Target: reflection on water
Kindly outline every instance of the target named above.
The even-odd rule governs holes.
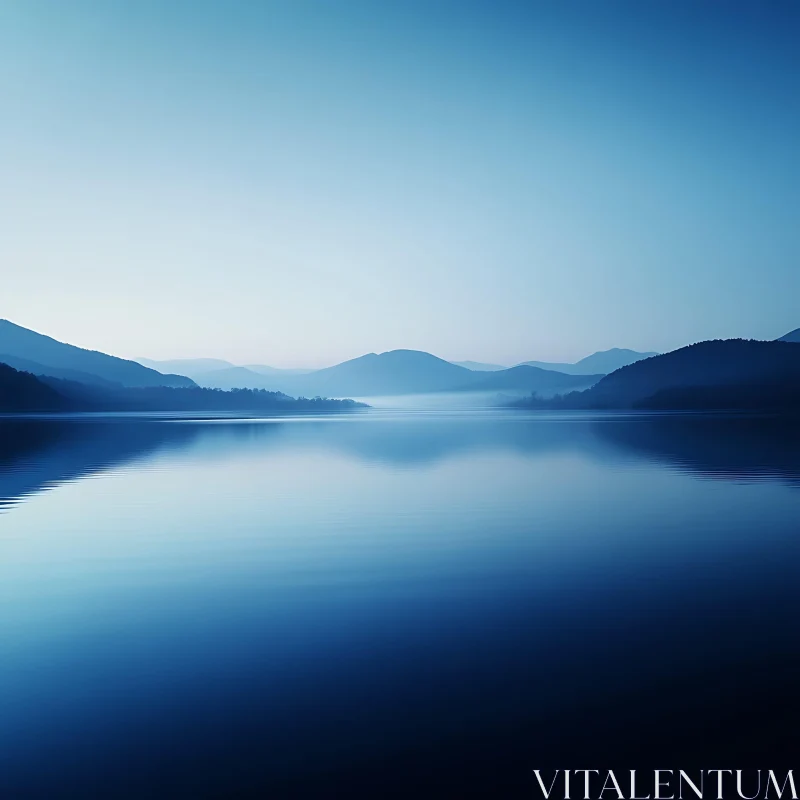
[[[610,461],[638,458],[706,476],[746,480],[776,479],[797,485],[800,474],[800,426],[776,418],[668,414],[612,415],[530,415],[488,411],[469,411],[463,414],[442,412],[375,414],[368,419],[324,417],[283,420],[157,420],[125,417],[85,420],[0,420],[0,508],[39,490],[143,459],[159,451],[185,449],[201,438],[203,447],[213,450],[302,446],[334,450],[371,463],[415,466],[471,452],[505,451],[535,457],[570,451]]]
[[[149,421],[134,422],[124,418],[97,419],[81,421],[55,418],[42,421],[30,418],[15,420],[0,418],[0,510],[35,492],[97,473],[144,458],[165,447],[180,447],[197,435],[199,429]]]
[[[443,410],[273,421],[33,420],[0,423],[0,797],[467,796],[533,796],[532,768],[735,765],[774,768],[793,754],[792,721],[800,706],[794,680],[800,647],[794,633],[800,602],[794,568],[800,549],[800,434],[795,427],[767,419],[684,416],[553,415]]]
[[[666,414],[662,415],[645,415],[624,420],[611,420],[595,424],[606,440],[618,447],[666,466],[699,474],[707,477],[740,480],[782,480],[796,486],[800,485],[800,422],[791,423],[776,417],[750,417]]]

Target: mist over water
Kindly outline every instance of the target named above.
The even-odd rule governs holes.
[[[776,766],[793,758],[800,644],[792,633],[800,607],[796,570],[800,548],[800,432],[772,419],[691,415],[539,414],[488,409],[445,409],[429,406],[378,408],[354,415],[271,420],[104,418],[0,421],[0,797],[23,797],[440,796],[534,796],[532,768]]]

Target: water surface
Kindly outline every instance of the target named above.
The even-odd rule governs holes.
[[[794,757],[793,724],[800,707],[797,688],[800,530],[800,436],[794,427],[772,420],[678,416],[557,415],[434,409],[275,420],[5,419],[0,430],[0,797],[402,797],[535,797],[532,768],[780,766]]]

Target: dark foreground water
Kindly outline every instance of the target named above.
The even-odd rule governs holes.
[[[336,418],[249,422],[124,420],[0,422],[0,798],[407,797],[539,797],[533,768],[800,768],[796,729],[800,705],[800,434],[776,421],[664,416],[630,418],[467,412],[461,414],[371,412]]]

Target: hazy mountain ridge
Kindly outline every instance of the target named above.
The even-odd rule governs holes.
[[[395,350],[379,354],[371,353],[316,372],[297,379],[301,386],[309,386],[309,394],[328,394],[333,396],[346,393],[357,396],[413,394],[431,392],[444,392],[454,390],[463,383],[468,383],[474,373],[423,351]]]
[[[640,352],[623,348],[613,348],[608,350],[595,352],[574,363],[568,363],[533,361],[523,362],[520,366],[532,366],[544,369],[557,371],[572,375],[608,374],[622,367],[659,354],[655,352]]]
[[[206,393],[160,394],[162,388],[201,389],[188,377],[161,373],[145,365],[69,345],[5,321],[0,321],[0,355],[6,348],[15,352],[0,357],[16,370],[43,378],[41,382],[74,405],[122,409],[163,408],[225,408],[242,401],[261,408],[289,401],[291,396],[302,398],[335,397],[343,398],[433,394],[503,392],[561,396],[553,402],[563,407],[596,408],[669,407],[682,404],[710,407],[717,402],[740,403],[749,408],[758,404],[758,393],[751,388],[759,385],[774,401],[793,395],[795,378],[800,372],[799,328],[772,342],[739,339],[702,342],[661,355],[618,348],[595,353],[570,366],[546,362],[529,362],[509,368],[488,369],[498,365],[464,362],[487,369],[470,369],[422,351],[403,349],[364,355],[317,371],[283,370],[262,365],[237,366],[221,359],[190,359],[161,362],[143,359],[147,363],[171,369],[182,365],[202,379]],[[629,362],[605,375],[600,371],[584,373],[589,366],[605,367],[622,361]],[[40,394],[38,402],[56,403],[52,395]],[[573,369],[570,373],[553,370],[553,365]],[[139,392],[134,398],[133,389],[153,389],[151,393]],[[542,402],[541,398],[528,401],[529,406]],[[28,390],[35,393],[34,385],[27,381]]]
[[[163,374],[172,373],[187,376],[200,386],[223,389],[242,388],[270,388],[262,379],[263,376],[277,377],[310,373],[314,370],[298,369],[283,369],[261,364],[238,365],[222,359],[207,358],[158,360],[138,357],[137,362]]]
[[[225,369],[237,366],[225,360],[211,358],[156,360],[145,358],[137,358],[136,361],[144,366],[164,374],[178,374],[192,377],[196,374],[202,374],[216,370]]]
[[[603,378],[603,374],[589,375],[572,375],[528,365],[520,365],[505,370],[489,373],[489,377],[470,383],[465,389],[469,391],[525,391],[548,392],[583,389],[587,388]]]
[[[316,395],[362,397],[459,392],[482,392],[502,390],[523,392],[536,391],[566,391],[592,382],[584,376],[578,382],[572,377],[555,372],[525,367],[500,370],[492,372],[471,370],[444,360],[424,351],[396,350],[379,354],[371,353],[307,375],[276,380],[273,386],[291,394],[310,396]]]
[[[228,390],[236,388],[264,389],[268,391],[279,391],[295,396],[375,396],[497,391],[554,393],[586,388],[617,367],[653,355],[615,347],[611,350],[594,353],[573,364],[559,364],[552,362],[528,362],[509,368],[498,364],[472,361],[451,362],[427,352],[404,349],[368,354],[317,370],[276,368],[264,365],[237,365],[221,359],[176,359],[165,361],[140,358],[141,363],[159,370],[171,370],[187,375],[201,386]],[[519,367],[538,369],[540,372],[527,372]],[[578,381],[566,376],[582,376]],[[553,374],[562,376],[554,380]]]
[[[459,366],[460,366],[473,371],[486,372],[490,372],[503,370],[508,368],[502,365],[466,360],[468,361],[457,361],[449,362]]]
[[[234,366],[199,373],[190,371],[190,375],[202,386],[221,389],[248,388],[282,392],[295,396],[358,397],[503,390],[521,391],[564,391],[589,385],[602,376],[582,376],[579,380],[557,372],[529,367],[488,369],[478,370],[455,364],[423,351],[399,349],[378,354],[371,353],[316,371],[264,369],[257,373],[253,367]],[[172,368],[180,366],[179,361],[165,362]],[[153,365],[161,362],[147,361]],[[483,367],[497,366],[482,364]]]
[[[272,391],[280,391],[275,384],[275,376],[269,377],[255,372],[247,368],[239,366],[232,366],[223,369],[219,369],[195,375],[194,380],[200,385],[206,388],[228,390],[236,388],[261,389]]]

